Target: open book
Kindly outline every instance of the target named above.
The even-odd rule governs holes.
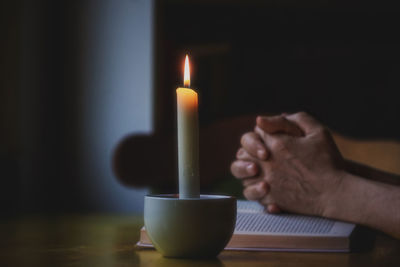
[[[264,207],[256,202],[239,200],[237,203],[237,219],[234,234],[225,249],[230,250],[279,251],[302,251],[325,252],[348,252],[350,249],[356,226],[355,224],[348,223],[317,217],[307,216],[292,214],[277,214],[275,215],[264,212]],[[144,227],[141,230],[140,240],[137,244],[138,247],[153,247]]]

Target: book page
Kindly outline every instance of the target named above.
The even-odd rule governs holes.
[[[318,217],[293,214],[271,214],[264,212],[264,207],[258,203],[253,201],[239,201],[237,203],[237,219],[235,233],[258,234],[303,235],[315,236],[332,235],[339,235],[341,231],[337,231],[343,228],[353,228],[354,225]]]
[[[265,207],[259,204],[259,203],[255,201],[237,200],[237,212],[256,212],[261,213],[259,212],[264,212]]]

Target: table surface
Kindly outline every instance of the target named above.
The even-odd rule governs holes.
[[[141,249],[135,248],[135,244],[139,237],[139,231],[143,223],[142,216],[78,215],[74,216],[61,216],[48,218],[42,217],[6,220],[0,221],[0,266],[175,266],[266,266],[364,266],[400,266],[400,241],[378,233],[374,248],[370,251],[354,253],[308,253],[223,251],[216,259],[208,260],[188,260],[164,258],[153,249]]]

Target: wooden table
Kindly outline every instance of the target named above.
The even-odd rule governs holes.
[[[295,253],[273,252],[248,252],[224,251],[215,260],[186,260],[165,258],[155,251],[149,249],[141,250],[135,248],[135,244],[139,237],[139,230],[143,223],[142,216],[91,216],[64,216],[48,218],[30,218],[1,221],[0,238],[0,267],[27,266],[175,266],[249,266],[253,267],[260,266],[336,266],[400,266],[400,241],[378,233],[375,246],[372,251],[360,253]]]

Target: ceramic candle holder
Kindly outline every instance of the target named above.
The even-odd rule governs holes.
[[[218,195],[202,195],[198,198],[179,199],[178,195],[150,195],[145,197],[144,210],[144,220],[147,233],[156,249],[164,256],[168,257],[191,258],[200,258],[215,257],[222,251],[229,241],[234,231],[236,220],[236,200],[234,197]]]

